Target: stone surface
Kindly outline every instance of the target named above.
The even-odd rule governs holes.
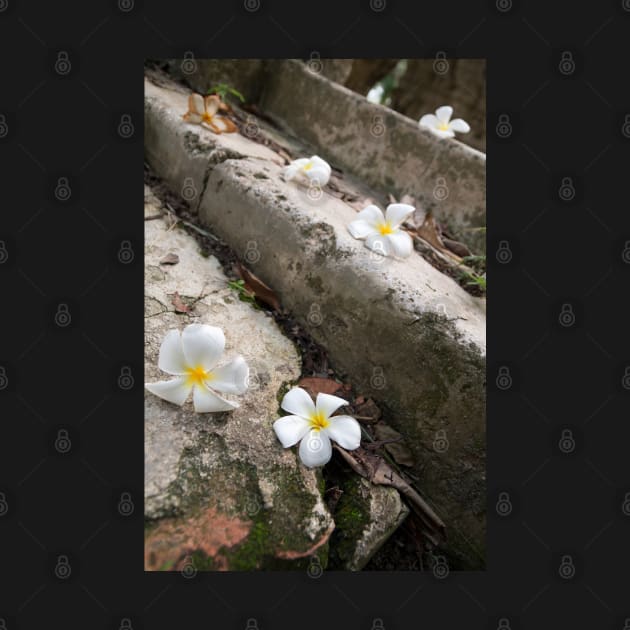
[[[459,136],[462,142],[485,152],[486,148],[486,62],[482,59],[448,59],[448,71],[443,74],[436,73],[434,69],[435,59],[408,59],[407,69],[392,92],[392,107],[417,121],[424,114],[434,112],[440,105],[449,104],[454,108],[454,118],[462,118],[468,122],[471,128],[469,133]]]
[[[216,414],[195,414],[190,401],[180,408],[145,392],[145,516],[149,521],[146,532],[145,569],[181,569],[191,558],[197,569],[249,569],[281,566],[298,567],[313,554],[320,553],[325,564],[327,542],[334,524],[321,498],[322,473],[306,469],[298,462],[296,449],[282,449],[271,427],[278,414],[278,398],[286,384],[300,376],[298,352],[269,316],[238,300],[215,258],[203,258],[193,237],[177,228],[169,229],[164,219],[145,221],[145,378],[147,382],[169,378],[157,368],[158,351],[165,333],[172,328],[180,329],[194,321],[221,327],[226,336],[225,362],[240,353],[251,367],[250,389],[237,399],[241,406],[233,412]],[[176,291],[191,308],[190,314],[176,314],[171,299]],[[149,216],[159,213],[159,204],[148,190],[144,212]],[[175,265],[161,265],[159,261],[171,252],[180,258]]]
[[[348,234],[347,225],[356,215],[355,210],[325,190],[313,197],[309,191],[281,180],[278,160],[254,154],[261,147],[243,137],[214,136],[196,128],[183,131],[179,113],[169,112],[169,103],[175,103],[177,98],[154,86],[145,108],[147,159],[174,190],[181,190],[185,174],[196,170],[202,184],[197,209],[200,218],[239,253],[256,274],[279,294],[281,303],[298,317],[316,341],[323,345],[337,371],[345,374],[361,393],[378,401],[390,424],[405,436],[417,462],[414,469],[423,493],[447,523],[451,550],[463,569],[482,566],[485,542],[485,301],[473,297],[414,252],[407,261],[380,257]],[[228,142],[240,144],[235,157],[224,152]],[[186,132],[187,142],[175,142]],[[168,165],[159,155],[168,155]]]
[[[470,229],[486,226],[486,208],[485,155],[455,139],[439,139],[428,130],[420,129],[416,121],[387,107],[369,102],[363,97],[317,73],[310,72],[304,63],[294,60],[269,62],[260,107],[286,129],[315,146],[322,157],[336,163],[374,187],[399,198],[404,194],[412,195],[425,210],[433,210],[438,221],[449,227],[456,239],[468,243],[475,253],[485,253],[485,233]]]
[[[201,94],[205,94],[216,85],[221,83],[239,91],[248,102],[256,102],[259,97],[264,79],[264,60],[256,59],[209,59],[195,60],[192,64],[184,59],[169,59],[164,62],[172,75],[184,81],[193,89]]]
[[[335,562],[335,568],[354,571],[361,570],[389,537],[409,514],[409,508],[402,502],[398,491],[390,487],[375,485],[363,478],[353,475],[346,479],[343,485],[343,493],[335,509],[336,530],[331,538],[331,563]]]
[[[405,194],[413,195],[425,210],[434,210],[437,219],[459,240],[469,244],[475,253],[485,253],[485,232],[473,229],[486,226],[485,153],[480,152],[455,139],[443,140],[418,127],[417,120],[403,115],[387,107],[369,102],[364,97],[341,85],[349,71],[348,60],[316,59],[309,64],[298,60],[196,60],[194,73],[182,73],[182,60],[168,60],[169,68],[196,90],[204,93],[212,84],[223,82],[237,87],[288,131],[311,145],[317,153],[375,188],[399,197]],[[461,60],[462,67],[466,67],[466,60]]]
[[[245,157],[254,158],[282,164],[282,159],[274,152],[262,145],[249,140],[238,133],[216,135],[208,129],[199,125],[185,123],[182,119],[188,108],[188,98],[189,92],[163,75],[149,73],[145,83],[145,150],[150,161],[164,178],[172,182],[178,181],[177,192],[188,202],[192,210],[195,210],[205,189],[208,167],[229,158],[238,159]],[[185,162],[176,157],[182,153],[188,157]]]

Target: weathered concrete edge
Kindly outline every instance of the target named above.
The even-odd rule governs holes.
[[[351,375],[356,385],[389,408],[403,433],[414,422],[423,437],[412,446],[415,454],[428,460],[423,471],[423,488],[442,514],[483,548],[485,531],[482,510],[471,514],[467,490],[458,483],[466,472],[460,465],[475,438],[482,450],[485,444],[484,343],[471,343],[461,322],[449,322],[440,314],[439,297],[428,303],[424,293],[422,308],[403,295],[403,287],[388,274],[378,274],[368,251],[339,228],[354,212],[339,201],[333,215],[322,216],[317,205],[305,203],[307,197],[279,180],[277,165],[264,161],[241,156],[217,160],[212,146],[205,155],[193,142],[172,142],[181,135],[180,122],[160,115],[149,104],[146,109],[148,160],[176,191],[182,189],[182,178],[192,175],[202,183],[199,206],[201,220],[210,223],[217,233],[239,251],[246,252],[251,240],[259,246],[260,260],[249,265],[278,291],[284,304],[300,317],[315,339],[327,346],[334,364]],[[402,272],[409,263],[471,304],[478,302],[416,255],[411,262],[386,261]],[[369,317],[358,317],[357,306],[363,303],[366,283],[382,297],[373,303]],[[436,456],[433,438],[439,429],[450,435],[453,446]],[[401,375],[397,374],[400,351],[415,361],[414,371]],[[283,251],[290,260],[305,260],[302,269],[284,269],[277,257]],[[351,288],[350,301],[341,309],[336,287]],[[320,304],[325,325],[309,319],[313,304]],[[348,333],[349,329],[364,335],[358,345],[363,360],[357,363],[357,339]],[[332,271],[326,261],[335,260],[333,252],[340,252],[342,264]],[[168,161],[152,159],[165,147],[172,151]],[[374,368],[382,375],[394,375],[383,389]],[[254,178],[263,169],[272,183]],[[327,294],[320,284],[329,270]],[[445,354],[449,358],[440,366],[440,357]],[[305,270],[318,270],[316,277]],[[363,348],[366,339],[375,342]],[[436,359],[427,365],[426,356]],[[458,503],[463,510],[452,510]],[[448,383],[453,374],[457,382]],[[449,494],[455,485],[457,492]]]
[[[366,98],[310,69],[300,60],[244,60],[195,60],[194,72],[182,73],[183,60],[168,60],[170,71],[184,80],[194,89],[203,93],[214,83],[224,81],[234,84],[289,132],[311,144],[321,156],[340,166],[382,192],[385,197],[390,193],[399,197],[410,193],[425,209],[434,211],[439,221],[448,226],[457,238],[469,244],[476,253],[486,253],[485,232],[472,229],[486,226],[486,155],[455,139],[441,139],[418,126],[417,122],[387,107],[369,102]]]
[[[469,338],[474,322],[449,321],[441,312],[439,299],[448,299],[446,293],[435,299],[397,278],[407,263],[415,270],[427,263],[421,259],[414,263],[393,261],[389,270],[381,269],[371,261],[365,248],[359,250],[347,239],[333,215],[306,216],[288,193],[286,202],[280,198],[285,195],[272,187],[252,185],[253,175],[262,168],[249,160],[227,161],[212,168],[206,193],[200,205],[200,219],[237,250],[246,253],[253,242],[256,254],[249,266],[279,293],[281,302],[295,314],[317,342],[326,347],[333,366],[347,375],[360,391],[375,398],[387,412],[388,421],[410,440],[423,490],[449,524],[449,529],[463,532],[482,557],[485,540],[485,351]],[[469,549],[460,549],[455,554],[469,558]],[[278,174],[271,169],[267,171],[273,181]],[[453,542],[455,546],[466,543],[463,537]],[[440,445],[446,437],[446,448]]]
[[[470,243],[477,252],[485,252],[485,234],[469,229],[486,226],[486,155],[455,139],[441,139],[418,126],[417,122],[387,107],[373,103],[345,87],[309,70],[307,65],[297,60],[268,61],[265,67],[266,77],[260,101],[261,108],[296,135],[317,147],[321,155],[342,166],[377,189],[396,195],[411,194],[425,209],[434,211],[438,220],[449,226],[462,241]]]

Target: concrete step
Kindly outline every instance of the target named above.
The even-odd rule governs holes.
[[[415,253],[403,262],[375,254],[349,235],[346,227],[356,216],[356,210],[324,189],[317,199],[294,183],[285,183],[280,176],[282,160],[277,153],[239,134],[219,134],[181,121],[186,108],[187,92],[163,79],[159,85],[148,79],[145,84],[145,143],[147,160],[162,178],[185,198],[187,188],[195,191],[189,200],[200,221],[229,244],[258,276],[276,291],[284,308],[290,309],[317,342],[325,347],[337,371],[346,375],[359,391],[374,398],[386,411],[388,422],[404,435],[417,461],[413,471],[419,480],[419,486],[448,525],[451,551],[463,568],[482,567],[485,541],[485,301],[471,296]]]

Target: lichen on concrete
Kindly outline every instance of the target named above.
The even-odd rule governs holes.
[[[415,473],[424,492],[450,527],[467,532],[475,545],[484,545],[485,521],[479,488],[485,486],[485,463],[482,454],[485,437],[485,302],[466,293],[451,279],[440,273],[415,252],[405,261],[386,259],[371,252],[348,234],[347,225],[356,216],[355,209],[323,189],[320,199],[311,200],[303,187],[281,180],[281,161],[258,154],[263,147],[240,136],[237,159],[226,159],[208,168],[202,156],[178,143],[182,122],[166,112],[182,106],[183,95],[151,87],[151,104],[147,111],[147,148],[149,160],[175,191],[181,189],[185,177],[194,177],[199,169],[203,192],[198,204],[199,219],[238,252],[244,252],[253,240],[261,256],[249,267],[277,293],[283,306],[291,311],[315,341],[326,348],[331,364],[337,372],[347,374],[357,390],[377,401],[394,427],[406,436],[416,459]],[[435,174],[450,172],[448,165],[459,161],[459,178],[444,207],[457,205],[468,188],[468,175],[474,185],[472,211],[481,212],[483,157],[463,149],[459,143],[442,143],[421,133],[416,139],[423,154],[423,167],[413,171]],[[377,146],[373,157],[367,161],[380,166],[374,177],[393,176],[391,162],[380,160]],[[445,431],[450,447],[441,453],[433,447],[437,431]],[[234,148],[234,133],[211,138],[217,145]],[[152,156],[161,150],[170,151],[170,165],[163,165]],[[214,313],[203,300],[195,308],[200,316]],[[392,129],[402,134],[406,128],[393,113]],[[432,193],[422,177],[416,182],[428,197]],[[372,110],[362,103],[362,125]],[[462,203],[460,219],[466,224],[467,205]],[[394,172],[397,179],[412,177],[404,170]],[[315,304],[321,317],[309,317]],[[370,167],[362,153],[362,172]],[[480,458],[472,454],[472,446],[479,447]],[[270,179],[255,177],[263,171]],[[168,305],[168,298],[153,296]],[[191,133],[211,133],[194,128]],[[355,133],[351,127],[342,133]]]
[[[300,356],[269,315],[238,300],[225,300],[232,292],[216,258],[200,256],[195,238],[180,230],[169,230],[165,221],[159,219],[146,222],[145,243],[145,302],[148,306],[145,321],[145,377],[148,382],[170,378],[156,368],[160,344],[167,331],[196,321],[223,328],[226,338],[225,361],[240,353],[251,367],[250,390],[238,399],[240,407],[231,413],[195,414],[189,402],[180,408],[145,392],[145,516],[152,525],[145,532],[147,570],[179,569],[191,556],[198,565],[219,570],[301,566],[314,553],[323,553],[334,523],[322,500],[320,488],[321,472],[305,469],[298,461],[295,451],[281,448],[271,425],[278,416],[278,397],[300,374]],[[171,301],[175,293],[192,298],[189,313],[177,313]],[[179,263],[161,266],[159,261],[168,253],[177,253]],[[146,210],[148,216],[160,213],[159,202],[153,201]]]

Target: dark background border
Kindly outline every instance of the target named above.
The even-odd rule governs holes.
[[[627,203],[630,98],[626,59],[630,51],[630,2],[556,3],[513,0],[415,3],[390,0],[302,3],[273,0],[194,3],[187,0],[163,7],[147,0],[47,3],[0,0],[0,99],[2,340],[0,347],[0,560],[3,576],[0,594],[0,627],[118,628],[245,627],[251,617],[259,629],[334,626],[392,629],[430,624],[430,628],[623,628],[630,611],[628,592],[630,489],[628,458],[629,336],[630,221]],[[489,245],[488,356],[488,572],[476,574],[324,574],[316,579],[305,574],[143,574],[142,240],[143,58],[182,57],[189,50],[197,57],[379,57],[485,57],[488,61],[488,241]],[[135,131],[125,139],[117,132],[123,114],[129,116]],[[512,128],[508,137],[495,131],[499,116],[508,114]],[[134,386],[121,390],[118,376],[128,366]],[[494,509],[501,492],[510,496],[509,512]],[[500,241],[508,241],[512,256],[495,258]],[[117,255],[124,240],[131,242],[132,258]],[[568,75],[560,70],[568,51],[573,64]],[[119,509],[123,492],[129,493],[131,509]],[[510,387],[495,379],[509,369]]]

